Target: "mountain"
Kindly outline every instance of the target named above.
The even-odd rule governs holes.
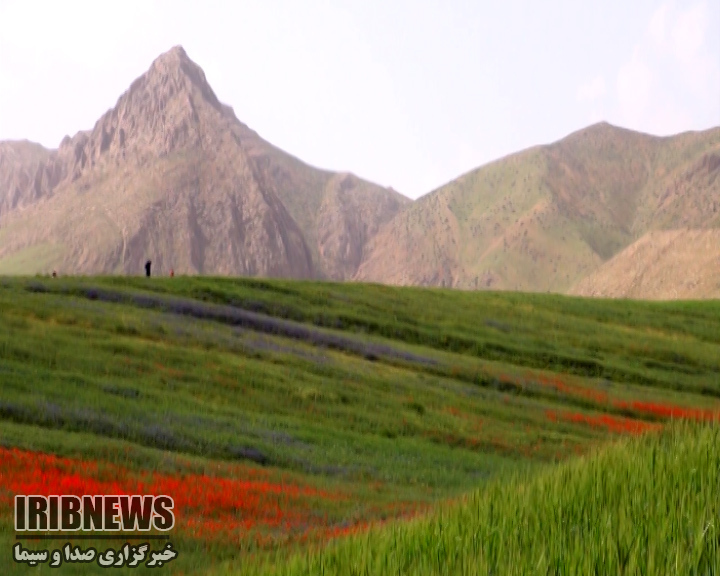
[[[36,273],[56,269],[63,273],[142,273],[145,260],[150,258],[157,273],[237,275],[348,279],[356,273],[370,238],[410,202],[408,198],[347,173],[339,174],[313,168],[264,141],[259,135],[237,119],[232,109],[218,100],[201,70],[179,45],[156,59],[91,130],[65,137],[56,151],[28,142],[0,142],[0,273]]]
[[[58,271],[62,274],[142,273],[144,260],[151,259],[156,273],[235,275],[328,279],[461,288],[542,291],[613,297],[720,297],[717,237],[720,226],[720,128],[660,138],[600,123],[577,132],[553,144],[528,149],[473,170],[415,202],[350,174],[315,169],[267,142],[235,117],[233,109],[219,101],[201,70],[179,46],[158,57],[91,129],[63,139],[55,151],[27,141],[0,142],[0,274]]]
[[[463,288],[566,292],[577,286],[581,293],[588,293],[579,282],[606,269],[617,286],[629,287],[634,277],[625,264],[603,268],[613,257],[640,240],[650,233],[667,233],[678,242],[678,259],[683,241],[704,243],[706,236],[693,232],[672,236],[672,230],[716,231],[720,226],[720,128],[662,138],[642,134],[601,123],[575,133],[554,144],[528,149],[474,170],[418,200],[387,223],[369,242],[366,255],[354,280]],[[654,265],[655,250],[640,250],[647,266],[655,265],[655,274],[663,275],[678,263],[668,255],[667,263]],[[609,283],[598,280],[592,283],[595,295],[609,295],[602,287]],[[704,296],[720,295],[720,286],[706,284]],[[681,279],[670,276],[667,283],[676,285]],[[660,236],[654,235],[644,242],[652,244]],[[652,288],[643,298],[659,293]]]

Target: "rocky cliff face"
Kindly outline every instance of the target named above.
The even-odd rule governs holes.
[[[57,185],[58,177],[52,171],[53,166],[48,163],[51,154],[40,145],[25,141],[0,142],[0,200],[0,216],[16,208],[22,208],[33,203],[48,194]]]

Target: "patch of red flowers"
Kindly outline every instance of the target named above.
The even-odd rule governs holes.
[[[608,414],[596,415],[589,415],[578,413],[567,412],[561,413],[550,411],[546,412],[548,418],[555,422],[562,420],[570,422],[586,424],[595,428],[603,428],[616,433],[638,435],[647,432],[660,429],[662,425],[655,423],[650,423],[637,420],[616,417]]]
[[[347,500],[346,495],[293,484],[273,483],[263,479],[213,477],[201,474],[187,474],[175,476],[157,473],[136,473],[112,464],[59,457],[53,455],[14,449],[0,448],[0,496],[12,509],[12,499],[15,494],[30,494],[45,495],[139,494],[170,495],[174,498],[177,529],[190,536],[205,539],[221,536],[236,539],[255,529],[266,532],[297,532],[316,531],[327,526],[318,512],[327,501]]]
[[[649,402],[633,401],[629,402],[623,401],[615,401],[613,404],[618,408],[629,409],[670,419],[685,419],[701,421],[711,421],[720,419],[720,410],[688,408],[673,405],[661,404]]]
[[[630,409],[638,412],[666,418],[706,421],[720,420],[720,409],[703,409],[682,407],[674,405],[640,401],[610,400],[607,393],[564,383],[560,378],[550,378],[537,374],[534,379],[541,384],[554,388],[559,392],[588,399],[601,404],[609,404],[618,409]]]

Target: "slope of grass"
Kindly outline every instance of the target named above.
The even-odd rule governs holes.
[[[693,302],[652,303],[636,301],[612,301],[590,300],[553,295],[530,295],[519,293],[476,293],[408,288],[400,289],[376,285],[287,282],[240,281],[195,279],[180,283],[161,281],[149,284],[141,279],[109,279],[106,284],[129,286],[247,308],[275,316],[392,339],[409,344],[532,368],[564,371],[578,375],[689,391],[694,389],[709,396],[720,397],[720,356],[716,353],[720,339],[720,302],[697,303]]]
[[[339,536],[364,530],[374,523],[416,515],[447,499],[455,499],[489,482],[537,470],[625,435],[658,430],[670,416],[707,420],[720,410],[720,306],[715,302],[670,304],[587,300],[548,295],[455,292],[354,284],[206,278],[0,278],[0,516],[0,547],[13,541],[11,496],[30,482],[36,494],[59,489],[56,481],[83,490],[137,491],[139,483],[169,491],[181,501],[174,540],[184,553],[169,573],[196,574],[279,561]],[[51,471],[33,478],[21,462],[38,463]],[[1,557],[0,572],[7,568],[8,557]]]
[[[377,574],[454,575],[502,574],[507,575],[554,574],[679,574],[696,575],[717,574],[720,570],[720,427],[677,426],[662,434],[616,445],[590,457],[579,459],[531,478],[515,478],[509,482],[495,482],[452,507],[446,507],[431,517],[356,536],[321,553],[294,560],[275,573],[289,576],[310,574],[367,576]]]

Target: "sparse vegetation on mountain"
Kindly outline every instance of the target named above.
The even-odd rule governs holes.
[[[368,246],[367,255],[355,278],[364,281],[479,289],[566,292],[577,286],[578,293],[597,296],[674,297],[708,297],[720,297],[719,262],[706,257],[706,241],[720,226],[720,128],[666,138],[653,137],[601,123],[577,132],[556,143],[520,152],[472,171],[420,199],[387,223]],[[677,237],[676,248],[661,259],[656,251],[642,250],[632,264],[603,265],[636,241],[645,246],[660,234]],[[637,290],[637,275],[641,269],[658,279]],[[676,271],[687,264],[692,270],[690,279]],[[689,230],[688,234],[677,236],[679,230]],[[710,267],[698,264],[713,261]]]

